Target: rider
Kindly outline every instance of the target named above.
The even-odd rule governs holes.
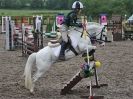
[[[81,12],[82,7],[83,9],[83,4],[81,2],[77,1],[75,1],[72,6],[72,10],[73,9],[70,13],[68,13],[63,23],[62,24],[61,29],[60,27],[60,31],[62,34],[62,40],[63,40],[61,45],[61,49],[59,57],[59,60],[65,60],[65,50],[67,46],[68,42],[68,30],[70,26],[81,27],[82,27],[82,24],[81,23],[77,23],[78,16]]]

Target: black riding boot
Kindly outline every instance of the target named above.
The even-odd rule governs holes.
[[[65,51],[67,44],[67,43],[63,41],[61,44],[61,49],[59,57],[59,60],[65,60]]]

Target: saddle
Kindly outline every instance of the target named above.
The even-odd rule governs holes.
[[[60,41],[58,40],[50,40],[50,42],[48,42],[48,46],[53,48],[54,47],[60,46]]]
[[[48,42],[48,46],[52,48],[57,47],[63,44],[61,44],[62,42],[62,40],[50,40],[50,42]],[[75,55],[79,55],[78,54],[74,48],[73,48],[70,37],[68,35],[68,42],[66,46],[66,51],[67,51],[71,50]]]

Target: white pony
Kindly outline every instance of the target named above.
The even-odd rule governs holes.
[[[47,71],[49,70],[53,63],[57,62],[61,47],[61,46],[62,45],[58,44],[55,46],[54,46],[50,44],[47,44],[49,45],[45,47],[37,52],[33,53],[29,56],[26,64],[24,73],[25,79],[25,87],[30,90],[31,94],[34,90],[34,87],[35,83],[38,79],[40,77]],[[83,29],[81,28],[71,28],[69,32],[69,36],[71,40],[71,44],[75,50],[78,54],[78,55],[84,53],[88,49],[89,51],[93,49],[96,49],[96,46],[93,46],[91,43],[89,36],[88,36],[85,38],[81,37]],[[65,53],[65,59],[67,60],[75,56],[74,52],[70,50],[66,50]],[[37,70],[33,77],[33,80],[31,77],[31,71],[33,64],[35,64],[37,68]],[[91,29],[87,27],[87,31],[89,32],[88,28],[89,29]],[[97,26],[96,28],[98,28]],[[95,34],[95,31],[94,32]]]

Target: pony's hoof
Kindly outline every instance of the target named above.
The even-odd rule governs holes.
[[[93,49],[97,49],[97,47],[95,46],[93,46]]]
[[[34,90],[32,89],[31,88],[30,93],[34,95]]]
[[[104,42],[99,45],[103,47],[105,46],[105,42]]]
[[[106,45],[104,44],[99,45],[102,47],[103,47]]]

